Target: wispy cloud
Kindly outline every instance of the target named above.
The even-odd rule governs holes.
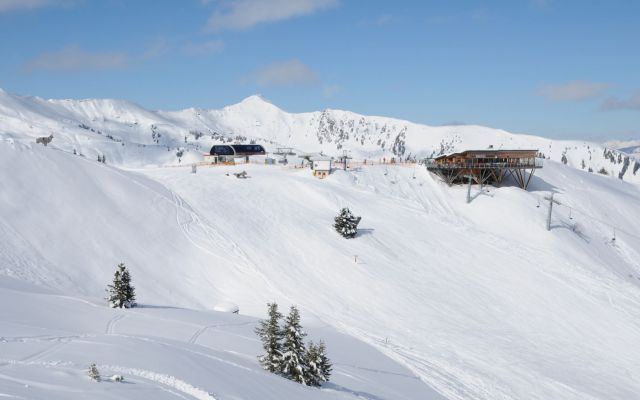
[[[600,109],[610,111],[615,110],[640,110],[640,91],[638,91],[626,99],[622,99],[618,97],[608,97],[602,104]]]
[[[261,86],[280,86],[303,85],[317,83],[319,80],[318,74],[308,66],[298,60],[297,59],[276,63],[263,67],[256,71],[255,76],[256,83]]]
[[[68,4],[71,1],[67,0],[0,0],[0,13],[5,12],[28,9],[34,9],[43,7],[48,6]]]
[[[94,71],[103,70],[112,70],[123,69],[133,64],[144,62],[157,57],[167,51],[168,45],[165,40],[161,40],[141,53],[135,54],[131,54],[123,52],[93,52],[85,50],[76,45],[70,45],[65,47],[60,50],[44,53],[30,60],[23,66],[23,70],[27,72],[43,71],[58,72]]]
[[[215,39],[217,40],[210,40],[205,42],[199,43],[190,43],[185,46],[184,50],[187,54],[197,56],[211,55],[219,53],[224,49],[224,42],[221,40]]]
[[[326,9],[337,5],[339,0],[230,0],[224,4],[222,9],[214,12],[210,17],[207,24],[207,29],[211,31],[236,30],[241,30],[248,29],[258,24],[281,21],[296,17],[312,14],[318,11]]]
[[[53,71],[57,72],[91,70],[103,70],[124,68],[131,62],[131,58],[127,54],[118,52],[108,53],[88,52],[76,46],[67,46],[61,50],[43,54],[34,58],[25,65],[25,70],[29,72],[41,70],[42,71]]]
[[[327,98],[333,97],[334,95],[338,93],[342,90],[342,86],[335,84],[331,84],[333,85],[327,85],[323,87],[323,95]]]
[[[549,100],[554,101],[581,101],[600,96],[611,86],[606,83],[602,83],[582,81],[574,81],[565,84],[555,85],[549,85],[541,88],[538,93]]]

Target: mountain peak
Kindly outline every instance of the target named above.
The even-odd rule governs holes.
[[[230,107],[238,107],[236,106],[255,108],[264,108],[279,109],[279,108],[260,94],[254,94],[244,99],[240,102]]]

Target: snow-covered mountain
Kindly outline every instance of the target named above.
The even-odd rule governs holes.
[[[334,110],[296,114],[287,113],[259,96],[251,96],[239,103],[219,110],[212,110],[192,108],[179,111],[149,111],[136,104],[120,100],[47,100],[36,97],[17,96],[0,90],[0,137],[32,138],[54,134],[57,147],[69,151],[75,150],[95,159],[101,152],[111,163],[139,166],[153,164],[160,165],[197,160],[216,142],[258,142],[273,150],[278,146],[289,146],[301,151],[312,152],[321,151],[329,155],[339,155],[346,149],[356,158],[422,158],[465,149],[502,148],[518,148],[537,149],[547,158],[565,163],[573,167],[594,172],[601,171],[611,176],[640,183],[640,159],[596,143],[577,141],[554,140],[528,135],[517,135],[501,130],[478,126],[462,125],[433,127],[390,118],[365,116],[346,111]]]
[[[617,140],[605,142],[605,146],[611,148],[621,151],[628,154],[632,156],[636,159],[640,159],[640,140],[625,140],[621,141]]]
[[[35,398],[339,399],[634,399],[640,391],[640,250],[640,188],[631,162],[620,181],[625,155],[592,143],[556,141],[479,127],[429,127],[386,118],[364,117],[340,110],[290,115],[256,96],[221,110],[148,111],[129,102],[105,100],[47,100],[0,94],[0,396]],[[466,187],[447,187],[417,164],[377,165],[336,172],[319,181],[306,170],[256,164],[192,169],[177,167],[176,151],[183,150],[182,165],[197,158],[212,142],[257,140],[271,148],[286,144],[301,150],[338,154],[347,148],[358,157],[392,157],[395,142],[396,155],[421,157],[468,147],[535,147],[550,158],[532,180],[529,192],[512,187],[472,189],[472,203],[466,203]],[[332,382],[319,390],[301,386],[262,371],[255,357],[261,352],[253,328],[265,312],[265,303],[276,300],[283,309],[294,303],[301,308],[304,324],[313,340],[324,338],[335,364]],[[104,290],[119,261],[130,267],[142,309],[110,310],[104,302]],[[333,217],[346,205],[362,218],[358,238],[345,240],[332,229]],[[105,374],[123,373],[130,385],[92,384],[83,371],[94,361]],[[229,302],[239,306],[241,316],[211,311]],[[49,147],[37,146],[34,138],[55,134]],[[555,194],[550,231],[546,229],[550,193]],[[250,179],[236,179],[231,172],[246,170]],[[98,154],[107,156],[107,164],[95,162]],[[587,172],[606,169],[610,176]]]

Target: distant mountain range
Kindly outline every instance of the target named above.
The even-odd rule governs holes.
[[[514,134],[503,130],[472,125],[428,126],[386,117],[366,116],[346,111],[329,109],[305,113],[288,113],[257,95],[251,96],[238,103],[218,110],[193,108],[176,111],[150,111],[132,102],[111,99],[53,100],[15,95],[0,90],[0,137],[20,141],[34,141],[36,137],[54,135],[53,145],[67,151],[74,151],[93,158],[104,154],[110,163],[133,166],[172,164],[199,160],[212,144],[224,142],[255,142],[265,145],[268,151],[274,151],[278,147],[292,147],[298,151],[311,152],[321,151],[328,155],[341,155],[345,150],[357,158],[383,158],[417,159],[465,149],[504,148],[519,148],[536,149],[546,158],[561,161],[574,168],[603,173],[633,182],[640,182],[640,141],[600,143],[570,140],[555,140],[529,135]]]

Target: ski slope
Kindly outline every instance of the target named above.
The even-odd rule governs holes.
[[[408,367],[448,398],[509,399],[593,399],[632,398],[638,390],[635,343],[640,332],[640,253],[640,236],[635,222],[640,212],[640,194],[637,186],[578,171],[549,161],[534,183],[531,194],[509,186],[480,193],[475,187],[472,204],[465,204],[466,187],[447,188],[422,169],[377,166],[351,172],[337,172],[325,181],[315,180],[307,170],[283,170],[260,166],[200,169],[195,176],[185,169],[160,169],[143,171],[181,195],[202,216],[209,219],[228,240],[243,245],[248,262],[257,266],[278,297],[296,302],[329,323],[376,346]],[[331,230],[331,218],[345,205],[363,217],[361,237],[344,241]],[[550,232],[545,231],[546,208],[544,197],[552,190],[563,205],[557,205]],[[252,178],[242,181],[224,173],[245,168]],[[611,225],[620,229],[613,244]],[[567,206],[574,207],[570,220]]]
[[[553,155],[536,174],[527,193],[514,187],[472,187],[472,203],[466,204],[466,187],[447,187],[416,164],[371,166],[335,172],[323,181],[312,177],[309,170],[262,165],[199,168],[195,175],[184,165],[198,159],[210,143],[251,132],[265,145],[290,144],[302,149],[340,152],[345,147],[365,158],[392,155],[375,144],[384,126],[401,128],[398,121],[365,116],[357,138],[329,129],[328,118],[346,123],[356,117],[347,112],[288,114],[256,96],[222,110],[147,111],[128,102],[45,100],[1,93],[0,101],[0,337],[0,394],[21,398],[127,398],[221,398],[510,399],[634,399],[640,391],[640,290],[640,191],[631,165],[620,180],[623,153],[607,153],[597,144],[547,140],[479,127],[408,127],[404,145],[409,153],[421,148],[425,155],[468,147],[533,147]],[[252,330],[266,303],[275,300],[285,309],[298,304],[311,337],[327,339],[330,357],[336,362],[333,383],[321,390],[305,388],[262,372],[254,357],[261,352]],[[142,309],[123,311],[106,309],[103,292],[119,261],[130,267]],[[332,230],[333,217],[345,205],[362,218],[360,236],[345,240]],[[130,384],[93,384],[83,372],[92,361],[109,374],[123,373]],[[184,141],[184,133],[197,120],[207,129],[219,129],[225,135]],[[36,146],[33,139],[53,131],[57,134],[49,147]],[[589,168],[606,167],[609,176],[582,171],[580,159],[589,159]],[[545,228],[551,192],[555,198],[550,231]],[[239,306],[241,316],[212,312]],[[157,143],[151,136],[150,124],[162,133]],[[248,171],[249,179],[235,179],[233,172]],[[107,165],[94,161],[99,153],[107,156]],[[174,153],[179,148],[186,150],[179,163]],[[558,157],[569,147],[566,166]],[[364,148],[358,144],[368,127]]]

